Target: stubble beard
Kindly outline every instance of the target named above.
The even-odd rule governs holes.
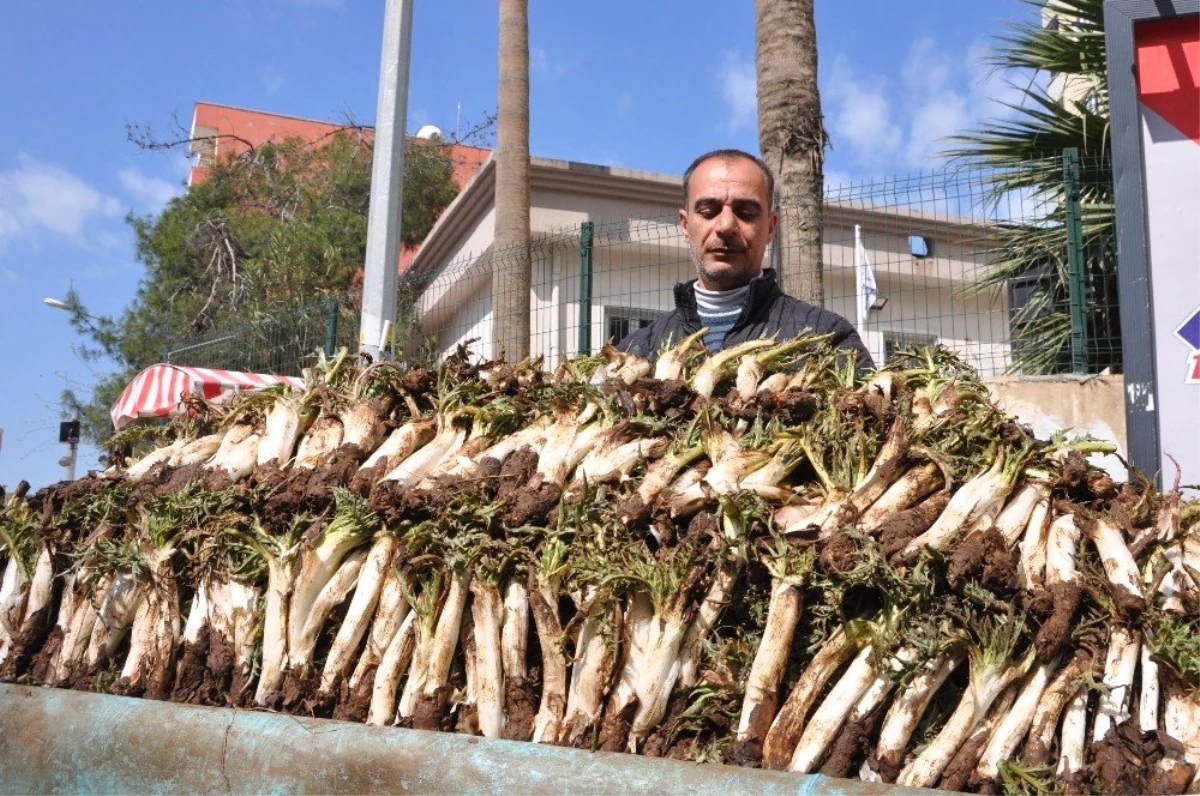
[[[749,284],[756,274],[730,271],[716,272],[708,268],[692,242],[689,240],[687,245],[690,257],[703,286],[707,285],[710,290],[724,291],[739,288]]]

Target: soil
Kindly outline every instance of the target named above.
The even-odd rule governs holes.
[[[876,530],[876,535],[885,556],[890,559],[902,550],[911,540],[927,530],[942,512],[948,503],[951,495],[943,489],[929,497],[914,507],[900,512],[884,520]]]
[[[42,647],[32,654],[28,669],[29,675],[34,682],[49,685],[50,665],[61,647],[64,633],[62,626],[54,624],[51,628]]]
[[[942,790],[961,792],[965,788],[979,761],[985,746],[989,738],[989,733],[982,733],[969,739],[959,748],[945,768],[938,783],[938,788]],[[976,782],[972,784],[974,790],[985,784]]]
[[[507,501],[511,499],[513,494],[524,485],[530,482],[536,471],[538,460],[538,452],[526,446],[512,453],[506,458],[501,466],[498,476],[499,483],[497,488],[496,497],[498,501]]]
[[[234,649],[228,638],[219,633],[212,633],[209,640],[203,683],[199,695],[200,704],[219,706],[225,706],[228,702],[228,696],[231,692],[231,684],[235,663]]]
[[[630,414],[643,414],[671,421],[683,418],[695,397],[694,391],[683,381],[670,379],[662,380],[650,378],[641,378],[628,388],[628,395],[633,399]]]
[[[181,491],[194,482],[203,479],[208,473],[202,462],[176,468],[172,470],[162,483],[153,489],[153,493],[157,495],[170,495]]]
[[[307,667],[303,670],[289,669],[285,675],[284,681],[281,689],[281,706],[283,710],[293,713],[306,713],[312,715],[317,715],[314,711],[314,699],[320,684],[320,674],[311,667]]]
[[[869,714],[854,721],[847,721],[831,746],[827,756],[819,771],[823,776],[838,777],[846,777],[869,751],[873,734],[884,716],[887,702],[883,701]]]
[[[539,708],[539,697],[535,683],[529,679],[517,680],[506,677],[505,684],[504,707],[505,725],[502,737],[506,739],[527,741],[532,738],[534,721]]]
[[[262,514],[265,529],[274,534],[282,534],[304,504],[306,483],[309,473],[305,471],[288,471],[281,475],[277,485],[267,498]]]
[[[638,700],[635,698],[615,715],[609,714],[605,716],[602,722],[598,747],[599,751],[620,752],[625,750],[632,721],[639,705]]]
[[[860,557],[858,547],[853,538],[845,533],[837,533],[829,538],[822,547],[817,560],[825,573],[844,575],[854,569]]]
[[[319,511],[332,497],[332,486],[347,486],[366,457],[366,453],[355,444],[346,444],[338,447],[321,466],[314,470],[308,480],[305,494],[308,505],[314,510]]]
[[[208,656],[208,648],[212,627],[206,626],[195,643],[184,642],[181,646],[176,672],[176,681],[171,696],[171,701],[192,704],[199,703],[201,690],[205,677],[205,663]]]
[[[1148,787],[1149,776],[1163,756],[1164,750],[1154,734],[1150,733],[1143,734],[1139,731],[1136,719],[1131,718],[1121,724],[1111,728],[1102,740],[1091,744],[1088,757],[1091,762],[1087,768],[1098,791],[1107,794],[1139,794],[1153,792]],[[1161,776],[1155,784],[1157,788],[1169,784]]]
[[[436,731],[454,731],[454,724],[449,713],[448,699],[452,690],[450,685],[440,687],[434,695],[422,695],[416,701],[412,718],[412,728]]]
[[[1073,496],[1077,496],[1082,491],[1086,491],[1088,486],[1088,468],[1086,460],[1078,451],[1069,450],[1059,463],[1059,476],[1057,486],[1063,489]]]
[[[755,402],[761,413],[769,418],[778,420],[784,426],[794,426],[807,422],[814,414],[818,405],[817,397],[812,393],[799,388],[791,388],[781,393],[765,392],[758,395]]]
[[[1176,765],[1166,768],[1157,765],[1152,768],[1145,779],[1145,786],[1144,793],[1157,795],[1184,794],[1194,770],[1191,765],[1178,761]]]
[[[617,514],[620,519],[627,527],[640,528],[647,526],[651,518],[651,512],[650,507],[646,505],[635,491],[629,498],[620,502],[617,507]]]
[[[369,712],[377,666],[373,665],[367,668],[359,682],[357,689],[351,689],[347,680],[343,681],[340,687],[338,700],[333,710],[332,717],[339,720],[362,722],[366,720]]]
[[[370,497],[373,488],[386,473],[384,464],[377,464],[364,470],[356,471],[349,481],[348,489],[355,494],[364,498]]]
[[[1017,576],[1017,562],[1003,535],[993,528],[983,532],[972,532],[954,550],[946,576],[951,586],[957,588],[968,578],[978,575],[982,585],[999,595],[1010,595],[1015,593],[1019,587]]]
[[[752,738],[747,738],[742,740],[733,742],[725,756],[724,762],[729,765],[757,768],[761,766],[763,751],[762,739]]]
[[[562,489],[557,484],[540,482],[536,484],[520,488],[509,495],[507,502],[508,507],[503,516],[503,521],[507,527],[512,528],[532,524],[544,524],[549,514],[557,505],[562,496]]]
[[[55,593],[48,605],[35,613],[15,640],[8,660],[0,670],[0,677],[13,680],[23,676],[32,669],[39,659],[38,652],[47,645],[54,629],[58,629],[53,623],[55,618],[50,609],[57,606],[61,593],[61,578],[55,578]],[[59,629],[59,642],[61,642],[61,630]]]
[[[1076,582],[1054,584],[1048,588],[1053,607],[1051,614],[1042,625],[1034,642],[1038,663],[1048,663],[1054,659],[1070,636],[1070,632],[1074,625],[1074,617],[1081,600],[1082,590]]]

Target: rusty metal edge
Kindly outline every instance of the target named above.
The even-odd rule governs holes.
[[[72,691],[0,683],[0,793],[263,793],[424,793],[697,793],[814,794],[858,796],[933,793],[888,785],[716,765],[700,765],[621,754],[600,753],[461,735],[379,727],[266,712],[192,706]]]

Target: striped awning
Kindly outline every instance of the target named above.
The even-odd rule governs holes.
[[[281,376],[164,364],[158,364],[147,368],[138,374],[125,389],[110,413],[115,427],[119,428],[138,418],[161,418],[177,413],[184,398],[191,397],[213,401],[237,392],[253,391],[279,384],[284,384],[294,389],[303,389],[303,380],[295,377]]]

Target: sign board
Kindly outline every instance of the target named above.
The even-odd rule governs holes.
[[[1131,463],[1149,477],[1157,476],[1160,486],[1171,488],[1178,473],[1183,484],[1200,485],[1200,0],[1105,0],[1104,11],[1113,154],[1121,320],[1124,358],[1128,447]]]

